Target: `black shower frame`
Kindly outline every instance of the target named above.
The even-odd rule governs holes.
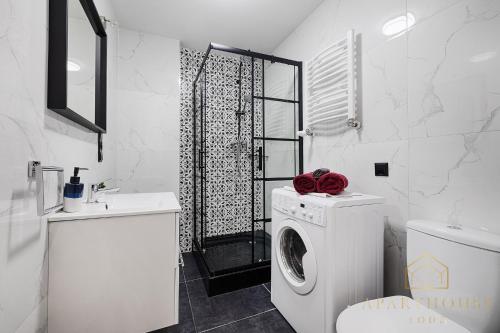
[[[200,254],[204,246],[204,228],[202,214],[204,213],[203,206],[203,198],[201,198],[201,209],[200,216],[201,238],[202,244],[198,243],[196,234],[197,196],[197,187],[196,183],[198,163],[203,157],[203,142],[205,142],[206,129],[203,125],[202,117],[207,115],[200,114],[201,140],[200,156],[197,156],[196,133],[196,85],[212,51],[220,51],[250,57],[252,61],[251,78],[252,101],[251,105],[252,113],[251,129],[252,139],[251,151],[255,155],[255,140],[262,140],[262,146],[259,150],[259,164],[262,164],[262,170],[265,170],[265,141],[291,141],[298,142],[298,174],[303,173],[303,138],[299,136],[295,139],[277,138],[266,138],[265,133],[262,133],[263,137],[256,137],[254,125],[255,99],[263,100],[262,120],[264,129],[264,117],[265,101],[289,102],[298,105],[296,121],[298,119],[297,127],[298,131],[303,131],[303,62],[238,48],[231,47],[215,43],[210,43],[206,51],[192,84],[193,158],[193,250]],[[296,76],[298,82],[294,82],[294,97],[294,101],[264,96],[264,79],[262,84],[263,92],[262,96],[255,96],[254,67],[256,59],[273,63],[280,63],[296,67],[297,75],[294,70],[294,79]],[[255,262],[255,251],[252,250],[252,264],[232,268],[221,272],[218,281],[214,281],[211,285],[207,282],[207,290],[210,296],[264,282],[270,281],[270,261]],[[255,223],[260,222],[264,223],[271,222],[271,218],[266,218],[265,211],[265,187],[266,181],[292,180],[294,177],[280,177],[266,178],[264,173],[262,178],[255,178],[255,158],[251,158],[252,186],[251,210],[252,218],[252,243],[255,247]],[[262,181],[263,186],[262,219],[255,219],[255,181]],[[202,255],[198,255],[196,258],[200,268],[209,279],[208,265]],[[202,109],[206,98],[206,91],[201,99]],[[204,190],[203,179],[200,183],[202,194]],[[206,167],[200,176],[206,178]],[[206,88],[206,75],[204,87]],[[262,66],[263,73],[264,77],[264,66]],[[295,97],[295,91],[299,95]]]

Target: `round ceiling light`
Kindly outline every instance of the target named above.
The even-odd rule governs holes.
[[[494,58],[497,56],[497,52],[493,51],[489,51],[491,52],[486,52],[478,54],[475,55],[470,58],[470,62],[477,63],[486,61]]]
[[[67,63],[67,70],[71,72],[75,72],[80,71],[81,67],[80,65],[75,62],[71,60],[68,60]]]
[[[400,33],[405,31],[414,25],[416,21],[415,16],[411,13],[407,13],[406,17],[404,15],[396,17],[386,22],[383,26],[382,31],[384,35],[388,36],[392,36]]]

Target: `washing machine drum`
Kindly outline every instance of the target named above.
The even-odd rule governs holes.
[[[277,261],[281,272],[291,288],[298,294],[306,294],[310,293],[316,284],[317,276],[317,269],[315,253],[311,242],[305,230],[295,220],[287,219],[280,224],[276,237],[274,241]]]

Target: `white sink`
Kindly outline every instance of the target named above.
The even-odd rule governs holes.
[[[173,193],[167,192],[159,193],[143,193],[121,194],[104,194],[97,203],[84,203],[80,212],[71,213],[59,212],[52,214],[49,218],[50,222],[87,219],[92,218],[100,218],[120,216],[152,214],[180,212],[181,208],[178,203]]]

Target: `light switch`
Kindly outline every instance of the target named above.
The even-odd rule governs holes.
[[[383,176],[388,177],[389,175],[389,170],[388,163],[386,162],[382,163],[375,163],[375,176]]]

